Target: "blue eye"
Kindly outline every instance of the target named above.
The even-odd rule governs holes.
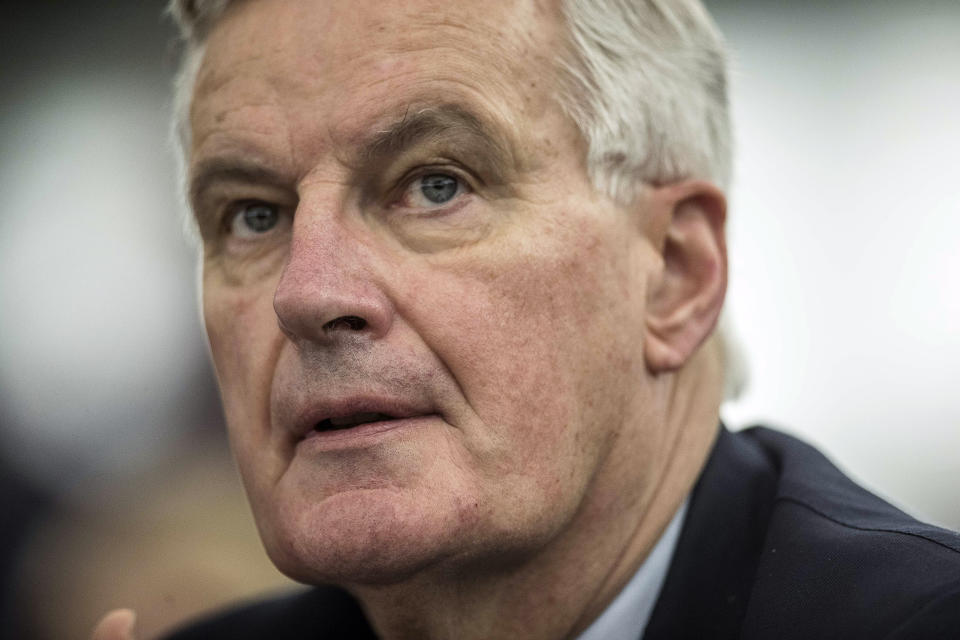
[[[252,202],[241,205],[236,211],[230,223],[231,233],[237,237],[248,238],[268,232],[276,226],[279,220],[279,214],[276,206],[260,202]]]
[[[440,174],[431,174],[423,177],[419,180],[419,188],[421,193],[425,199],[434,204],[443,204],[453,199],[457,194],[459,190],[459,181],[451,176]]]
[[[392,202],[392,206],[401,208],[413,215],[442,215],[459,209],[460,205],[466,204],[468,196],[473,193],[470,182],[461,176],[459,171],[436,168],[434,173],[428,172],[433,168],[428,168],[419,174],[405,180],[402,184],[402,193]]]

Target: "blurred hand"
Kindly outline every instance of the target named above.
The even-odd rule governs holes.
[[[93,632],[91,640],[135,640],[133,633],[133,629],[136,618],[135,612],[129,609],[119,609],[107,613],[99,622]]]

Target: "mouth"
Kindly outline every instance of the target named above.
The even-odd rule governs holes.
[[[332,418],[327,418],[317,422],[313,428],[313,432],[324,432],[344,430],[353,428],[360,425],[378,422],[388,421],[397,419],[397,417],[388,414],[376,412],[359,412],[347,416]]]
[[[389,432],[424,424],[437,416],[435,409],[427,399],[409,399],[388,395],[350,395],[344,394],[337,398],[316,401],[301,406],[297,412],[298,417],[289,422],[294,442],[311,441],[311,448],[354,446],[364,443],[368,444]]]
[[[303,423],[304,427],[297,439],[298,446],[302,444],[310,452],[315,453],[349,449],[357,449],[372,446],[395,433],[428,425],[436,418],[436,414],[405,407],[396,406],[380,407],[380,411],[367,407],[352,410],[328,412]]]

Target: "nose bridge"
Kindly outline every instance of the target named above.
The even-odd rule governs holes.
[[[328,343],[349,335],[376,338],[385,335],[391,326],[393,317],[392,305],[376,275],[375,257],[368,243],[364,243],[356,231],[347,228],[342,217],[330,211],[309,213],[302,202],[296,214],[287,263],[281,275],[274,297],[274,307],[281,328],[294,342]]]

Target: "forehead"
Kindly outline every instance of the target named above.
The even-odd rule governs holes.
[[[555,107],[553,75],[561,43],[559,9],[551,2],[496,0],[492,2],[437,2],[430,0],[250,0],[234,4],[210,35],[204,60],[197,81],[191,113],[194,150],[229,131],[279,144],[278,133],[285,135],[287,147],[305,147],[305,143],[292,144],[291,129],[309,141],[348,145],[363,136],[380,120],[394,119],[410,106],[468,102],[509,128]],[[282,122],[285,133],[274,126]]]

